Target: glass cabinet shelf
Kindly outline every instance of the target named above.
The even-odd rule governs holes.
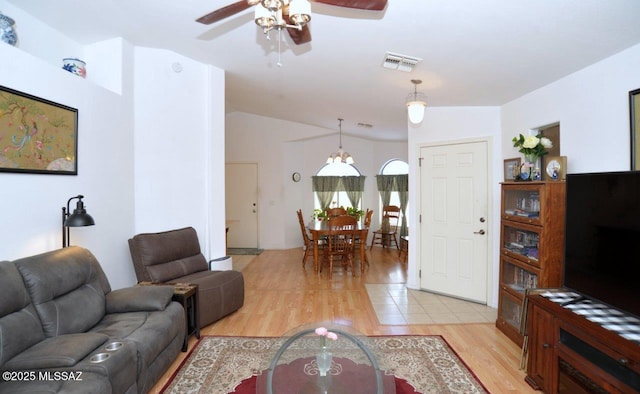
[[[538,287],[538,277],[537,273],[523,268],[511,261],[507,258],[503,256],[501,275],[500,279],[503,287],[511,289],[524,295],[525,289]]]
[[[534,219],[539,219],[540,215],[540,192],[536,189],[511,189],[503,191],[504,195],[503,206],[503,214],[510,216]]]
[[[507,294],[503,294],[500,307],[500,316],[504,322],[516,329],[519,330],[521,318],[522,301],[516,299]]]
[[[502,237],[503,243],[502,247],[513,254],[522,256],[527,259],[537,261],[539,258],[539,232],[528,230],[520,227],[512,226],[504,223],[502,229],[503,232]]]

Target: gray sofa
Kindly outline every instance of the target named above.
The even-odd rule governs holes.
[[[73,246],[13,261],[0,261],[0,372],[0,393],[145,393],[152,387],[180,352],[185,334],[185,315],[181,305],[171,301],[173,289],[167,286],[132,287],[113,291],[99,263],[89,250]]]

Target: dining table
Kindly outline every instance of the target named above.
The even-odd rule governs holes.
[[[314,272],[319,274],[319,249],[320,241],[329,235],[329,228],[327,220],[313,220],[306,226],[312,236],[313,244],[313,256]],[[361,272],[364,273],[365,268],[365,264],[368,264],[366,253],[366,241],[368,234],[369,227],[365,226],[362,222],[358,221],[356,227],[356,234],[360,237],[359,248],[361,265]]]

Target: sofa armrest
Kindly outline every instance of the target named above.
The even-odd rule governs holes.
[[[160,286],[140,286],[125,288],[113,291],[106,295],[106,313],[117,313],[147,311],[160,311],[165,309],[167,305],[171,302],[173,294],[173,286]]]

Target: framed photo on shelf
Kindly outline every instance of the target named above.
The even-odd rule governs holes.
[[[509,159],[504,159],[504,181],[515,181],[517,176],[520,172],[521,158],[513,158]]]
[[[631,170],[640,170],[640,88],[629,92],[630,123],[631,157]]]
[[[78,129],[78,110],[67,106],[2,86],[0,86],[0,172],[72,175],[77,175]]]

